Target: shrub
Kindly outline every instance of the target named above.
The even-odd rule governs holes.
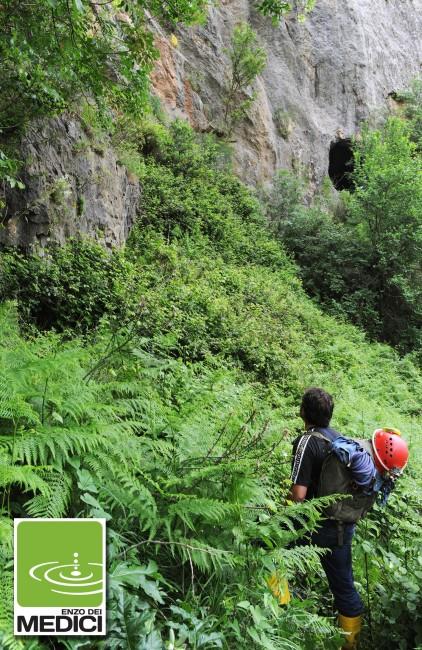
[[[40,330],[54,329],[61,332],[71,330],[82,333],[86,333],[97,327],[101,319],[106,313],[117,322],[122,322],[130,315],[132,266],[117,251],[109,253],[91,240],[70,240],[64,247],[53,247],[48,250],[45,257],[24,254],[14,251],[3,253],[1,257],[0,278],[0,295],[2,300],[13,298],[17,298],[21,323],[25,327],[35,327]]]
[[[312,206],[304,205],[303,184],[288,172],[280,172],[276,179],[273,190],[267,198],[267,214],[274,231],[293,255],[300,268],[300,273],[306,290],[334,314],[347,318],[367,331],[371,338],[388,342],[402,353],[415,352],[415,359],[421,350],[420,311],[421,240],[420,235],[422,193],[421,158],[410,139],[408,125],[400,118],[390,118],[380,131],[365,129],[360,140],[355,143],[355,159],[352,177],[355,190],[351,193],[343,192],[344,214],[332,210],[327,202],[317,197]]]
[[[234,28],[231,41],[231,46],[226,52],[229,58],[230,66],[227,72],[227,78],[223,101],[224,108],[223,119],[223,131],[227,137],[231,135],[236,125],[244,119],[256,96],[252,91],[248,97],[247,92],[257,77],[265,68],[267,57],[264,49],[258,45],[257,35],[247,23],[241,23]]]

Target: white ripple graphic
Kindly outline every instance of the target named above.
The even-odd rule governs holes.
[[[65,587],[68,591],[61,590],[51,587],[51,591],[60,594],[81,596],[102,593],[103,580],[102,563],[85,562],[86,570],[85,576],[81,570],[81,565],[79,559],[79,553],[75,552],[72,564],[61,564],[57,561],[45,562],[32,566],[29,572],[30,577],[41,582],[47,582],[54,586]]]

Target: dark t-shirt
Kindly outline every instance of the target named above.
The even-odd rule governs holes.
[[[322,464],[328,452],[329,444],[325,441],[313,435],[305,433],[295,439],[293,445],[292,473],[291,478],[293,484],[304,486],[308,488],[306,499],[310,499],[316,496]]]

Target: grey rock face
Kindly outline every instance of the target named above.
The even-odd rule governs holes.
[[[236,129],[233,137],[235,167],[242,179],[251,184],[270,183],[277,168],[300,169],[306,173],[312,188],[316,188],[328,173],[330,145],[338,139],[347,139],[358,132],[362,121],[387,111],[392,102],[391,93],[402,90],[422,71],[422,0],[317,0],[316,8],[303,24],[290,17],[276,26],[257,12],[255,0],[221,0],[219,6],[211,7],[206,25],[178,30],[178,45],[174,47],[169,37],[157,24],[151,23],[161,55],[152,77],[154,89],[171,117],[185,117],[199,131],[220,131],[222,122],[224,90],[229,69],[227,52],[235,24],[249,20],[268,56],[267,67],[252,89],[246,89],[246,95],[254,90],[258,95],[246,118]],[[50,241],[60,242],[77,233],[87,233],[110,247],[124,242],[136,215],[140,198],[140,184],[119,162],[109,143],[96,145],[77,120],[69,115],[34,123],[23,141],[18,157],[24,162],[24,190],[8,190],[6,194],[6,213],[0,233],[0,243],[36,248],[45,246]]]
[[[256,3],[250,0],[223,0],[218,7],[211,8],[206,25],[182,30],[178,33],[179,45],[173,48],[167,36],[156,25],[157,41],[162,57],[152,77],[156,92],[171,115],[187,117],[195,128],[203,131],[217,128],[222,115],[222,100],[228,61],[224,49],[229,47],[232,30],[240,21],[250,21],[268,55],[268,65],[255,87],[258,97],[247,118],[237,129],[234,136],[236,167],[241,176],[252,184],[270,181],[276,168],[304,168],[315,187],[327,175],[330,143],[356,134],[362,121],[388,109],[390,93],[404,89],[422,70],[422,0],[317,0],[316,8],[303,24],[289,18],[276,26],[256,12]]]
[[[23,179],[25,190],[8,190],[6,194],[6,212],[0,232],[0,243],[21,246],[28,248],[42,248],[51,241],[62,243],[68,238],[79,233],[88,234],[107,246],[120,245],[125,241],[136,214],[140,196],[139,182],[118,162],[116,154],[107,143],[100,145],[84,131],[80,123],[70,116],[38,121],[31,125],[21,144],[19,156],[24,163]]]

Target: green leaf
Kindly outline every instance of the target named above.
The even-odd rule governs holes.
[[[78,481],[78,486],[81,490],[91,492],[98,492],[98,489],[96,485],[90,472],[86,469],[82,469],[77,471]]]
[[[139,583],[141,587],[147,595],[151,597],[156,603],[165,604],[161,594],[156,582],[151,581],[146,579],[142,574],[139,578]]]
[[[149,634],[146,638],[142,640],[139,646],[139,650],[163,650],[163,644],[160,633],[155,630]]]
[[[251,607],[251,603],[248,601],[242,601],[238,603],[237,602],[236,606],[242,609],[246,609],[246,610],[250,608]]]
[[[89,505],[98,509],[102,509],[100,504],[92,495],[87,492],[80,496],[82,501],[83,501]]]

